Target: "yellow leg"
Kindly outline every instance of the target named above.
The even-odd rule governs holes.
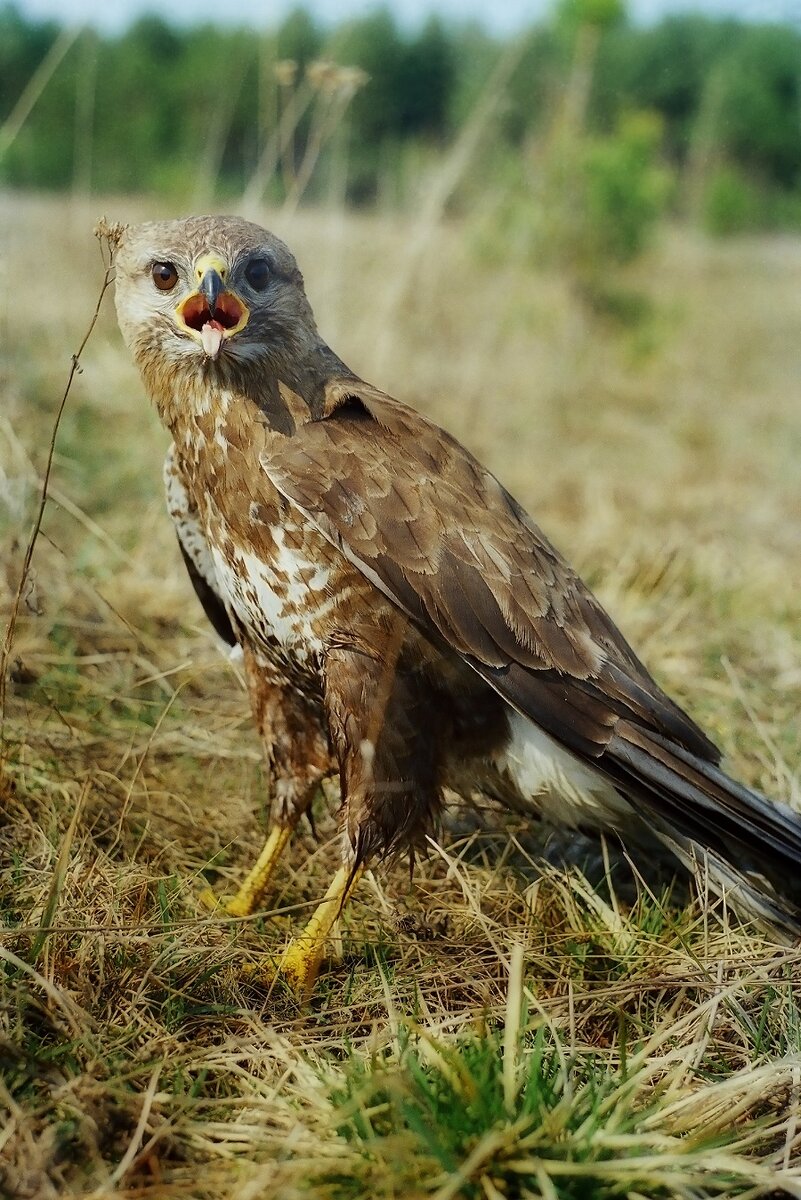
[[[337,872],[325,895],[300,935],[294,939],[280,960],[278,968],[300,1000],[306,1000],[310,996],[322,962],[326,941],[365,868],[342,866]]]
[[[247,916],[256,911],[269,885],[270,880],[279,859],[289,841],[291,834],[291,828],[275,825],[271,831],[255,865],[252,867],[237,893],[225,906],[228,913],[234,916]]]

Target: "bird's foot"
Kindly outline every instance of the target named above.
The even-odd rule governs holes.
[[[310,998],[317,980],[324,957],[324,943],[312,943],[301,935],[292,941],[283,953],[265,956],[258,963],[246,968],[246,973],[250,978],[271,986],[279,980],[285,984],[299,1003],[306,1003]]]
[[[248,916],[258,909],[267,889],[278,862],[289,841],[292,832],[290,827],[276,825],[270,832],[257,861],[251,869],[234,897],[227,902],[225,906],[228,913],[233,916]]]
[[[236,917],[250,916],[259,909],[281,855],[288,844],[291,834],[291,828],[276,825],[270,832],[259,857],[234,896],[217,898],[211,888],[205,888],[200,895],[201,902],[213,911],[217,911],[222,908],[230,915]]]
[[[225,907],[226,897],[219,897],[210,886],[206,886],[199,893],[198,898],[203,907],[209,911],[214,913]]]
[[[272,983],[278,978],[282,978],[300,1002],[306,1002],[310,998],[324,958],[326,944],[333,933],[340,914],[364,868],[352,868],[343,866],[337,872],[325,895],[300,935],[292,941],[283,954],[267,956],[247,971],[251,976],[258,975]]]

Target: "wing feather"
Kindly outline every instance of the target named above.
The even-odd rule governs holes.
[[[662,692],[593,595],[502,485],[453,438],[412,410],[364,384],[330,389],[326,418],[300,427],[290,438],[277,439],[261,461],[271,481],[392,600],[422,626],[430,636],[455,650],[512,704],[577,753],[597,758],[604,752],[619,718],[632,719],[711,762],[719,761],[718,751],[686,714]]]

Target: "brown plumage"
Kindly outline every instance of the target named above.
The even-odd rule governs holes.
[[[173,442],[166,468],[168,497],[185,559],[202,602],[220,636],[243,648],[253,705],[273,773],[274,820],[290,828],[325,774],[340,770],[346,858],[356,863],[419,843],[437,817],[444,783],[474,771],[482,785],[569,823],[627,830],[645,821],[686,863],[700,857],[745,910],[796,931],[801,918],[787,883],[801,868],[801,819],[731,780],[719,768],[719,753],[695,723],[660,690],[593,595],[499,482],[454,439],[415,411],[357,378],[319,338],[298,267],[287,248],[271,234],[238,218],[194,218],[128,229],[118,257],[117,304],[121,328]]]

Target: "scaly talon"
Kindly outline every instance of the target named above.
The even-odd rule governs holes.
[[[221,900],[210,886],[205,886],[198,895],[199,902],[207,909],[213,912],[217,910],[222,904]]]
[[[257,861],[251,869],[234,897],[225,904],[226,911],[233,916],[248,916],[257,910],[267,888],[278,861],[291,836],[291,828],[277,825],[272,828]]]
[[[363,871],[362,867],[342,866],[335,875],[325,895],[300,935],[293,940],[281,956],[270,956],[252,971],[264,970],[271,979],[281,974],[300,1002],[310,998],[324,955],[326,942],[343,909]]]

